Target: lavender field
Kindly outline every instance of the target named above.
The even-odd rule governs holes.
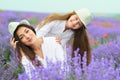
[[[90,24],[87,28],[90,39],[92,50],[92,60],[91,64],[88,67],[84,65],[84,74],[76,61],[74,64],[75,65],[74,67],[67,64],[65,65],[69,66],[69,70],[65,71],[66,70],[58,70],[59,68],[59,64],[61,63],[54,64],[46,69],[44,69],[38,68],[38,71],[33,71],[33,76],[32,80],[38,80],[38,76],[39,78],[40,76],[41,80],[120,80],[120,15],[116,16],[108,17],[97,16],[96,15]],[[9,21],[19,21],[23,19],[25,19],[29,20],[32,25],[35,26],[46,16],[49,14],[42,13],[26,12],[5,11],[0,11],[0,80],[28,80],[27,76],[24,72],[24,71],[23,67],[19,64],[18,63],[15,57],[15,55],[14,51],[11,46],[9,42],[9,40],[11,37],[12,36],[8,33],[8,29],[7,29]],[[68,47],[67,51],[69,53],[71,49]],[[74,61],[79,58],[76,56],[76,58],[72,60],[73,62]],[[71,59],[70,60],[68,55],[68,61],[71,62]],[[40,74],[39,75],[39,76],[36,75]],[[67,75],[66,73],[67,71]]]

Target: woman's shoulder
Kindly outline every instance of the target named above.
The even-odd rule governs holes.
[[[43,42],[48,42],[55,41],[55,37],[43,37]]]
[[[56,37],[45,37],[44,36],[43,41],[42,47],[46,50],[46,47],[48,52],[49,50],[52,51],[52,50],[55,51],[56,47],[61,47],[63,46],[56,41]]]

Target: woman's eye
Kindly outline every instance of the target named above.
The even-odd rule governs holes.
[[[23,37],[20,37],[20,39],[23,39]]]
[[[25,32],[28,33],[30,31],[28,30]]]

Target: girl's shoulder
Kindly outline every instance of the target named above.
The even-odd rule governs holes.
[[[56,24],[64,22],[66,22],[66,20],[54,20],[48,23],[46,24]]]

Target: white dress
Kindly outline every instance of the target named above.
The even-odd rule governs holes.
[[[44,57],[44,59],[43,59],[36,55],[36,56],[38,59],[39,60],[40,60],[43,66],[46,67],[48,66],[46,62],[46,58],[47,59],[53,62],[54,63],[57,61],[62,61],[62,62],[66,61],[66,55],[63,50],[63,48],[60,44],[55,41],[55,37],[43,37],[43,41],[44,41],[42,45],[42,50]],[[26,74],[27,73],[29,77],[30,80],[32,78],[31,69],[35,70],[35,67],[34,66],[26,56],[23,56],[21,61],[23,66],[24,66]]]

